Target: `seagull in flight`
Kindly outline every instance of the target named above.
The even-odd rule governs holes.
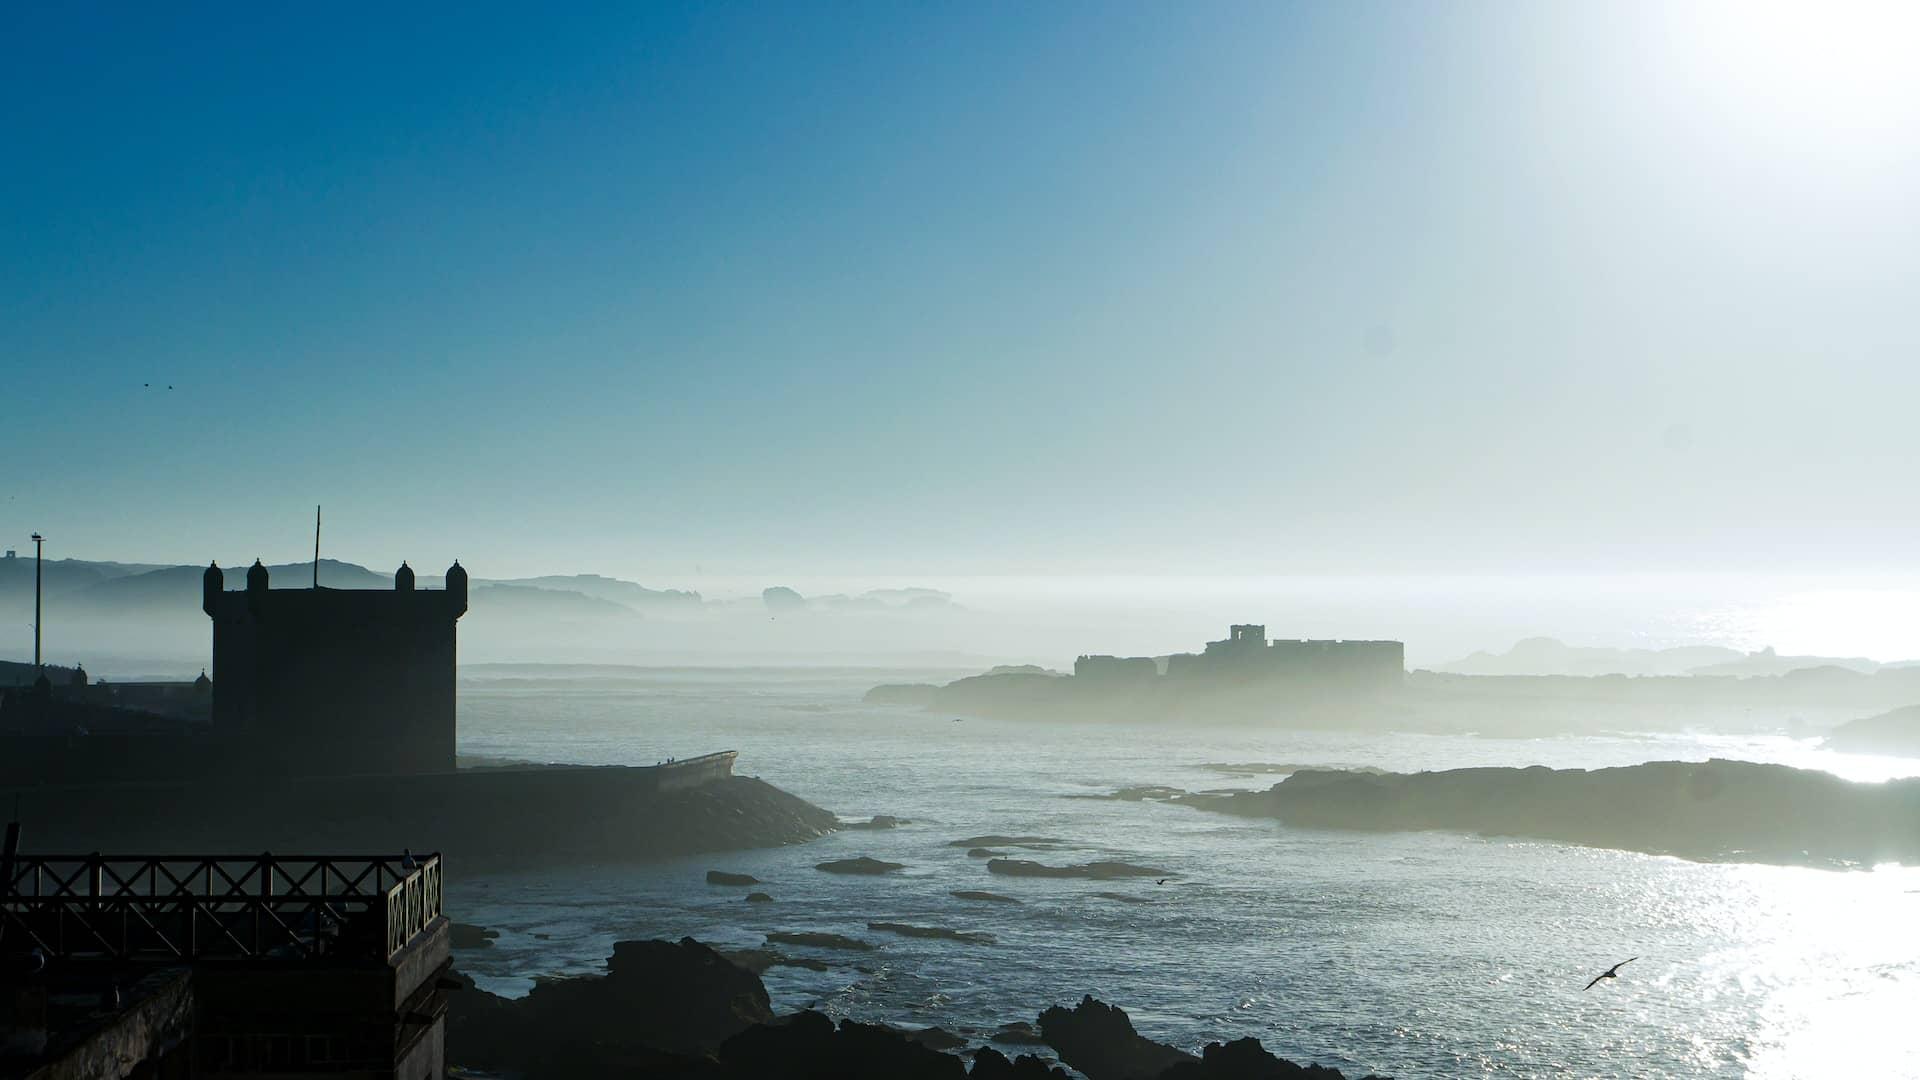
[[[1582,989],[1591,990],[1594,986],[1603,980],[1617,978],[1619,968],[1638,959],[1637,955],[1614,965],[1606,971],[1596,977]]]

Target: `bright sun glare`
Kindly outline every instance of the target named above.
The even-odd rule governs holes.
[[[1772,127],[1787,124],[1796,140],[1811,136],[1838,141],[1910,139],[1920,98],[1920,65],[1914,62],[1920,46],[1920,3],[1904,0],[1843,0],[1819,3],[1790,0],[1720,1],[1667,6],[1687,55],[1698,59],[1700,84],[1727,110],[1728,120]]]

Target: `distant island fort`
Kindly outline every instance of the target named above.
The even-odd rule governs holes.
[[[1207,684],[1281,683],[1296,688],[1329,691],[1369,691],[1397,686],[1404,678],[1404,644],[1398,641],[1268,640],[1264,624],[1237,624],[1230,626],[1228,638],[1206,643],[1203,653],[1174,654],[1161,660],[1153,657],[1120,657],[1108,655],[1081,655],[1075,662],[1074,677],[1093,685],[1123,684],[1133,686],[1162,679],[1172,683]]]
[[[1256,716],[1279,704],[1309,711],[1346,710],[1399,693],[1406,681],[1403,642],[1379,640],[1269,640],[1264,624],[1234,624],[1225,639],[1208,642],[1201,653],[1127,657],[1093,654],[1078,656],[1071,676],[1031,666],[1003,667],[944,685],[899,684],[874,687],[865,700],[879,704],[913,704],[970,715],[1070,719],[1153,719],[1186,716]]]

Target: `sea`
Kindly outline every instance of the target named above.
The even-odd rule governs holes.
[[[1787,733],[1629,732],[1538,738],[1290,731],[1282,715],[1270,727],[1116,726],[998,722],[861,702],[874,683],[947,680],[971,672],[843,668],[654,668],[487,665],[462,670],[459,723],[461,753],[537,761],[643,765],[731,748],[739,769],[853,820],[888,814],[903,822],[892,830],[842,832],[803,845],[639,863],[448,875],[449,914],[499,932],[492,947],[459,951],[456,965],[498,994],[523,995],[539,978],[598,973],[616,940],[690,936],[723,949],[761,947],[770,931],[826,931],[871,943],[871,952],[778,947],[828,964],[825,970],[774,966],[763,976],[776,1008],[950,1031],[981,1042],[1002,1025],[1090,995],[1125,1009],[1143,1035],[1187,1049],[1251,1034],[1280,1057],[1399,1077],[1920,1077],[1920,867],[1809,868],[1711,863],[1553,843],[1433,832],[1370,833],[1296,828],[1158,802],[1103,799],[1121,787],[1266,788],[1279,777],[1249,766],[1317,765],[1416,770],[1488,765],[1594,767],[1715,757],[1785,763],[1869,781],[1920,774],[1920,761],[1839,754]],[[1057,847],[1011,854],[1053,863],[1117,860],[1166,870],[1165,878],[1090,881],[997,877],[952,841],[984,834],[1045,836]],[[823,873],[814,864],[857,855],[905,864],[902,871],[872,878]],[[991,942],[900,937],[868,928],[876,920],[989,934]],[[745,889],[707,885],[709,868],[755,875],[773,903],[744,903]],[[958,900],[954,890],[992,890],[1019,903]],[[1631,956],[1617,978],[1583,990],[1592,976]]]

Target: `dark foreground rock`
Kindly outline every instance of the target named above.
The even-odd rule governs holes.
[[[660,941],[617,942],[605,976],[540,981],[525,998],[509,1001],[468,985],[452,994],[446,1036],[461,1065],[478,1069],[524,1071],[530,1077],[606,1075],[616,1064],[630,1062],[637,1066],[669,1065],[678,1058],[701,1055],[731,1036],[774,1019],[764,987],[755,975],[691,938],[675,943]]]
[[[975,890],[954,890],[949,893],[956,898],[965,900],[985,902],[1010,903],[1017,904],[1022,902],[1013,897],[987,891]]]
[[[768,903],[773,902],[773,897],[768,893],[759,891],[755,891],[747,894],[744,898],[746,902],[753,903]]]
[[[1051,1007],[1040,1013],[1039,1026],[1043,1039],[1059,1054],[1063,1062],[1094,1080],[1153,1080],[1174,1066],[1197,1062],[1191,1055],[1137,1035],[1126,1012],[1087,996],[1075,1008]]]
[[[1271,817],[1296,826],[1383,830],[1449,829],[1491,836],[1521,836],[1703,860],[1837,866],[1920,860],[1920,779],[1855,784],[1821,771],[1718,759],[1706,762],[1657,762],[1607,769],[1479,768],[1415,774],[1302,771],[1264,792],[1187,798],[1186,805],[1250,816]]]
[[[974,1054],[974,1064],[969,1074],[972,1080],[1071,1080],[1066,1071],[1032,1055],[1021,1055],[1011,1060],[997,1050],[990,1047],[983,1047]]]
[[[999,875],[1045,878],[1080,878],[1096,880],[1109,880],[1134,877],[1164,878],[1171,874],[1167,870],[1112,861],[1101,861],[1065,866],[1052,866],[1028,860],[992,859],[987,864],[988,871]]]
[[[743,886],[759,884],[760,880],[751,875],[710,869],[706,872],[705,879],[708,884],[727,886]]]
[[[833,860],[816,864],[816,869],[831,873],[858,875],[878,875],[893,872],[904,868],[904,864],[889,862],[862,856],[856,858]]]
[[[648,1077],[669,1080],[961,1080],[969,1075],[962,1057],[941,1051],[961,1049],[966,1040],[937,1028],[907,1031],[851,1021],[838,1023],[813,1011],[775,1018],[763,984],[744,964],[761,969],[784,958],[760,949],[732,960],[688,938],[678,942],[618,942],[606,976],[543,981],[525,999],[507,1000],[478,989],[463,977],[448,1001],[447,1060],[451,1065],[544,1080]],[[1342,1080],[1337,1070],[1295,1065],[1275,1058],[1250,1039],[1208,1046],[1200,1058],[1138,1036],[1125,1012],[1087,997],[1074,1009],[1050,1008],[1039,1016],[1039,1036],[1026,1024],[1007,1025],[995,1041],[1018,1042],[1044,1038],[1066,1063],[1093,1080],[1266,1080],[1296,1077]],[[983,1048],[973,1053],[975,1080],[1057,1080],[1066,1072],[1028,1054],[1011,1061],[1000,1051]]]

